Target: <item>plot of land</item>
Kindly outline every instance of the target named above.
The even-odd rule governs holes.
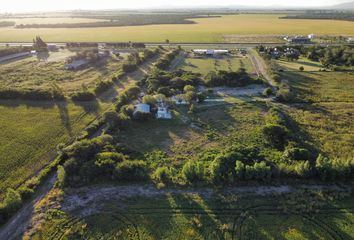
[[[24,24],[51,24],[70,23],[87,23],[94,22],[107,21],[105,20],[99,19],[79,18],[67,18],[69,17],[62,18],[50,17],[40,18],[36,18],[31,17],[27,18],[7,18],[3,20],[14,22],[17,24],[15,25]]]
[[[204,75],[211,71],[225,70],[226,71],[236,71],[240,68],[245,68],[247,72],[251,74],[256,73],[249,58],[245,56],[246,57],[236,56],[226,56],[219,58],[199,58],[187,57],[181,62],[179,67],[187,71],[190,71]]]
[[[354,22],[348,21],[322,20],[278,19],[285,15],[268,14],[242,14],[238,15],[228,15],[217,18],[212,18],[194,19],[196,24],[151,25],[143,26],[116,27],[98,28],[58,29],[22,29],[4,28],[0,29],[0,41],[8,42],[27,41],[32,41],[34,36],[39,35],[45,40],[50,42],[91,41],[130,41],[153,42],[164,42],[166,38],[173,42],[225,42],[225,36],[236,35],[253,35],[257,34],[274,35],[296,35],[313,33],[319,35],[354,35]]]
[[[304,71],[319,71],[319,70],[324,68],[321,63],[312,61],[307,59],[308,58],[300,58],[299,60],[290,62],[285,60],[278,60],[277,62],[283,70],[288,71],[299,71],[300,66],[301,67],[304,67]]]

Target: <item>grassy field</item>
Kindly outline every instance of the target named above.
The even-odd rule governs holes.
[[[181,62],[179,67],[187,71],[190,71],[204,75],[211,71],[225,70],[226,71],[237,71],[240,67],[245,68],[248,73],[255,73],[252,63],[248,57],[234,56],[229,57],[217,58],[197,58],[189,57],[191,58],[186,58]]]
[[[106,61],[102,61],[94,65],[92,64],[85,68],[75,71],[64,70],[65,61],[67,56],[75,55],[75,53],[67,51],[59,51],[61,52],[52,53],[47,62],[40,62],[34,57],[12,62],[6,64],[2,64],[0,70],[0,83],[3,87],[18,88],[42,88],[40,89],[50,88],[55,82],[67,95],[81,89],[83,85],[89,88],[94,86],[98,80],[104,80],[110,77],[114,72],[118,70],[121,65],[121,61],[117,59],[113,58]],[[12,70],[16,68],[16,72]]]
[[[353,196],[347,196],[340,200],[328,200],[319,193],[308,197],[306,192],[301,198],[295,199],[300,195],[293,194],[272,196],[265,196],[230,194],[219,194],[211,197],[196,193],[192,194],[174,194],[168,193],[153,197],[142,197],[128,198],[121,200],[102,203],[100,213],[87,214],[83,217],[77,217],[78,212],[72,213],[51,209],[45,213],[43,222],[31,239],[78,239],[82,238],[89,239],[139,239],[143,240],[164,239],[184,239],[188,240],[205,239],[286,239],[290,240],[311,239],[350,239],[354,238],[353,226],[354,222],[353,207]],[[310,203],[314,203],[314,207],[309,207]],[[309,200],[303,203],[302,199]],[[41,207],[46,204],[42,202]]]
[[[284,60],[278,60],[277,63],[280,67],[282,69],[286,71],[297,71],[298,73],[300,66],[304,67],[304,71],[306,72],[310,71],[319,71],[319,70],[324,68],[321,63],[312,61],[306,58],[302,57],[300,57],[300,59],[296,61],[291,62]]]
[[[60,29],[20,29],[6,28],[0,29],[0,41],[7,42],[28,41],[32,41],[34,36],[39,35],[46,41],[125,41],[164,42],[166,38],[173,42],[219,42],[230,41],[230,35],[283,35],[308,34],[313,33],[319,35],[354,35],[354,23],[349,21],[319,20],[304,20],[278,19],[284,15],[266,14],[243,14],[239,15],[227,15],[220,18],[213,18],[195,19],[196,24],[151,25],[143,26],[114,27],[100,28]]]

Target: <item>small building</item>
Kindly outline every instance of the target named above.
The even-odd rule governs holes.
[[[88,63],[89,62],[85,59],[80,59],[82,60],[74,60],[74,61],[70,63],[65,65],[64,68],[67,70],[76,70],[87,65]]]
[[[172,119],[172,116],[170,111],[167,107],[162,104],[163,105],[158,106],[158,109],[156,114],[156,118],[159,119]]]
[[[184,95],[179,95],[171,97],[171,100],[177,105],[187,105],[189,104],[188,101],[185,100],[183,96]]]
[[[354,38],[348,38],[347,41],[349,44],[354,44]]]
[[[56,44],[48,44],[47,47],[48,50],[51,51],[58,51],[59,48],[58,47]]]
[[[138,103],[140,104],[137,104],[133,107],[135,108],[134,110],[134,114],[138,113],[136,112],[145,113],[150,113],[150,105],[148,104],[142,103]]]
[[[17,59],[23,58],[31,56],[31,52],[21,52],[23,53],[18,53],[5,56],[1,57],[0,58],[0,62],[4,62]]]
[[[310,34],[309,33],[308,38],[312,40],[313,38],[314,40],[315,36],[314,34]]]
[[[292,44],[309,44],[311,43],[311,39],[308,37],[298,36],[296,36],[292,38],[288,38],[287,41]]]
[[[197,55],[214,56],[225,55],[229,53],[229,51],[227,50],[222,50],[206,49],[194,49],[193,52],[196,56]]]

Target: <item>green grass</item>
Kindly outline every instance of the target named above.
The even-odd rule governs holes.
[[[326,202],[324,206],[316,208],[315,212],[308,213],[304,210],[294,212],[283,209],[294,208],[294,205],[286,201],[287,196],[266,197],[251,195],[220,194],[212,197],[206,197],[201,194],[163,194],[157,197],[138,197],[124,199],[118,202],[106,202],[103,206],[104,213],[93,214],[79,219],[69,213],[58,210],[49,210],[46,214],[46,220],[31,239],[40,239],[40,237],[48,239],[75,239],[79,238],[92,239],[111,239],[115,237],[119,239],[139,239],[143,240],[152,239],[226,239],[310,239],[350,239],[354,238],[353,224],[354,216],[352,212],[353,206],[353,197],[347,197],[342,200],[330,201]]]
[[[296,61],[278,60],[277,63],[281,68],[282,69],[286,71],[299,71],[300,66],[301,67],[304,67],[304,71],[306,72],[310,71],[319,71],[319,70],[324,68],[321,63],[312,61],[306,58],[301,57],[300,59]]]
[[[241,14],[239,15],[227,15],[220,18],[213,18],[195,19],[196,24],[183,24],[138,26],[118,27],[96,28],[62,29],[25,29],[3,28],[0,31],[0,41],[8,42],[19,41],[32,41],[33,37],[39,35],[45,40],[53,42],[70,41],[86,41],[90,42],[97,41],[131,41],[154,42],[164,42],[167,38],[172,42],[223,42],[228,41],[230,35],[287,35],[290,33],[296,35],[305,35],[311,33],[318,35],[354,35],[354,23],[349,21],[319,20],[279,19],[279,17],[285,15],[267,14]]]
[[[189,58],[185,58],[181,63],[179,67],[187,71],[190,71],[204,75],[211,71],[225,70],[226,71],[237,71],[240,67],[245,68],[248,73],[254,73],[254,69],[252,63],[248,57],[239,57],[233,56],[231,57],[224,57],[219,59],[217,58],[195,58],[191,57]]]

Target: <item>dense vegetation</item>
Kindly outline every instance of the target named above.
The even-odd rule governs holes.
[[[20,24],[16,25],[16,28],[82,28],[105,27],[130,26],[148,25],[155,24],[192,24],[195,22],[188,19],[195,18],[205,18],[209,16],[194,14],[125,14],[127,15],[97,16],[89,16],[89,18],[103,19],[108,21],[102,21],[86,23],[71,23],[49,24]]]
[[[11,21],[0,21],[0,27],[8,27],[15,26],[16,23]]]
[[[289,15],[284,17],[280,17],[280,18],[287,19],[320,19],[337,20],[354,21],[354,12],[350,11],[337,11],[327,10],[329,11],[321,10],[322,11],[314,10],[309,10],[304,13],[296,15]]]
[[[246,71],[244,68],[240,68],[239,70],[234,72],[232,71],[228,72],[228,71],[209,72],[205,77],[204,79],[206,86],[213,87],[219,86],[238,87],[243,87],[247,85],[252,84],[262,83],[262,80],[257,79],[253,79]]]

